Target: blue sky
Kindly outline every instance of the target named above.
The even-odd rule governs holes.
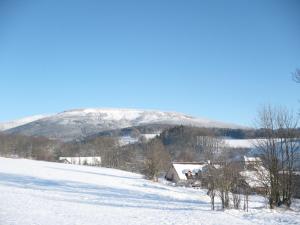
[[[300,86],[292,81],[291,72],[300,67],[300,1],[296,0],[248,1],[244,0],[226,1],[173,0],[169,1],[158,0],[144,1],[139,0],[133,1],[53,0],[0,0],[0,122],[30,115],[63,111],[67,109],[89,107],[117,107],[155,109],[183,112],[191,115],[247,125],[251,125],[257,110],[261,105],[267,103],[283,105],[295,110],[299,108]]]

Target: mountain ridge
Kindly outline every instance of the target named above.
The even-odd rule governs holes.
[[[82,108],[80,109],[72,109],[50,115],[33,118],[29,123],[24,123],[18,126],[8,128],[10,129],[1,130],[7,133],[28,135],[31,136],[45,136],[52,139],[71,140],[90,135],[103,131],[150,124],[179,125],[199,127],[233,128],[236,129],[246,129],[248,128],[235,124],[227,123],[213,120],[195,117],[186,114],[174,112],[169,112],[157,110],[127,109],[122,108],[118,109],[114,108]],[[4,125],[0,123],[0,129]],[[12,125],[15,121],[11,121]]]

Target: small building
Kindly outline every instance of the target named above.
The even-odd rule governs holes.
[[[208,165],[208,163],[206,162],[174,162],[171,167],[167,173],[165,177],[166,179],[175,183],[186,182],[189,180],[193,180],[200,176],[200,174],[204,167]]]
[[[247,185],[254,191],[258,193],[264,193],[270,184],[270,179],[269,174],[267,170],[263,165],[262,161],[260,157],[250,157],[244,156],[244,168],[240,173],[240,174],[244,179]]]
[[[260,157],[250,157],[244,156],[244,169],[247,170],[256,170],[254,169],[263,165],[262,161]]]
[[[94,156],[90,157],[59,157],[59,161],[63,162],[64,163],[70,164],[83,165],[96,166],[100,166],[101,164],[101,157],[99,156]]]
[[[214,174],[218,172],[217,170],[222,170],[222,166],[225,162],[219,161],[213,164],[208,161],[206,162],[174,162],[171,167],[166,174],[165,179],[178,184],[182,184],[194,186],[199,186],[206,187],[210,176],[210,172],[212,172],[215,170]],[[264,167],[262,161],[259,157],[249,157],[245,156],[237,162],[231,162],[234,167],[240,174],[246,185],[253,190],[263,192],[269,184],[269,178],[268,171]]]

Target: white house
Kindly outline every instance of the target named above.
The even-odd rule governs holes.
[[[263,165],[262,161],[260,157],[250,157],[244,156],[244,169],[247,170],[255,170],[255,168]]]
[[[84,165],[97,166],[101,165],[101,157],[99,156],[95,156],[91,157],[59,157],[59,160],[62,162],[69,164]]]
[[[170,181],[175,182],[183,182],[187,181],[189,177],[197,176],[202,169],[209,164],[205,162],[174,162],[169,170],[166,175],[165,178]]]
[[[249,186],[254,189],[263,189],[269,186],[270,182],[270,177],[268,172],[264,166],[260,157],[250,157],[244,156],[244,170],[240,172],[241,175]]]

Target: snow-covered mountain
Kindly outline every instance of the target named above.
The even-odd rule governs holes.
[[[15,120],[2,123],[0,123],[0,131],[2,131],[14,128],[15,127],[22,126],[22,125],[30,123],[37,120],[42,119],[51,115],[35,115],[33,116],[27,117],[20,119]]]
[[[21,124],[21,126],[15,126],[10,129],[5,129],[5,132],[10,133],[37,136],[44,136],[55,139],[59,139],[67,141],[95,134],[102,131],[117,129],[128,127],[152,124],[173,125],[182,125],[200,127],[234,128],[244,128],[238,125],[231,124],[205,119],[192,117],[181,113],[157,111],[153,110],[123,109],[98,109],[90,108],[88,109],[78,109],[66,111],[56,114]]]

